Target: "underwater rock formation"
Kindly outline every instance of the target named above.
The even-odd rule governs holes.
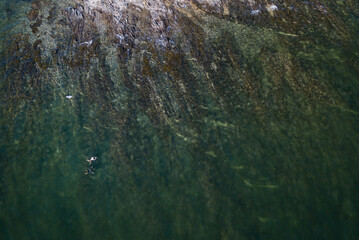
[[[311,0],[307,1],[245,0],[34,0],[1,5],[3,29],[1,33],[0,134],[5,140],[0,144],[0,209],[0,234],[8,234],[9,238],[20,239],[18,232],[24,231],[31,239],[47,239],[47,232],[61,233],[61,239],[220,239],[289,239],[296,233],[300,239],[354,239],[357,195],[352,193],[356,187],[358,162],[353,160],[358,154],[358,130],[352,130],[358,121],[359,102],[358,83],[353,81],[359,73],[356,33],[353,22],[358,14],[358,1]],[[97,155],[96,178],[84,178],[81,159]],[[92,221],[101,218],[105,224]],[[52,216],[63,216],[61,221]]]
[[[300,60],[291,56],[292,48],[304,48],[298,53],[306,56],[305,49],[314,41],[336,43],[339,37],[344,46],[350,47],[349,31],[342,20],[332,13],[330,2],[314,1],[299,3],[292,1],[196,1],[192,0],[160,1],[102,1],[98,0],[66,1],[40,1],[36,0],[31,2],[31,9],[28,14],[29,26],[27,32],[19,33],[9,46],[7,54],[8,66],[19,69],[33,69],[31,75],[38,80],[31,83],[49,86],[49,81],[41,81],[36,74],[47,75],[56,72],[60,73],[66,66],[76,75],[80,71],[88,72],[87,76],[82,76],[80,81],[83,94],[92,98],[96,82],[107,82],[114,87],[110,91],[117,91],[114,85],[123,84],[129,89],[138,93],[144,108],[152,113],[153,117],[165,119],[169,117],[198,112],[198,100],[210,97],[220,105],[241,105],[241,94],[253,102],[253,111],[264,111],[266,98],[276,96],[276,101],[280,101],[281,90],[287,85],[294,91],[314,100],[327,101],[340,106],[340,96],[326,83],[317,79],[311,69],[304,69]],[[9,57],[15,52],[32,56],[26,64],[19,68],[18,61]],[[121,73],[122,79],[115,79],[108,74],[115,69]],[[266,83],[257,77],[258,71],[270,77]],[[21,95],[10,91],[11,85],[7,89],[10,95]],[[323,34],[313,38],[310,32]],[[19,50],[18,45],[23,45],[24,51]],[[339,35],[331,34],[334,28]],[[286,44],[285,48],[277,47],[281,44]],[[109,69],[101,71],[103,67]]]

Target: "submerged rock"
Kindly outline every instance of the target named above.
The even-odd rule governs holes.
[[[4,140],[0,146],[0,171],[5,177],[0,180],[0,204],[5,210],[0,212],[1,223],[6,222],[11,236],[16,239],[20,226],[29,238],[48,238],[48,232],[55,231],[61,238],[136,239],[261,239],[276,233],[284,235],[267,239],[287,239],[299,233],[298,239],[325,238],[330,235],[315,235],[343,225],[343,235],[334,239],[346,239],[346,233],[353,231],[351,215],[339,214],[340,199],[335,194],[339,193],[355,202],[350,191],[355,188],[353,177],[342,173],[353,167],[357,150],[356,139],[351,128],[357,121],[359,103],[356,83],[350,80],[357,76],[358,60],[353,50],[357,43],[350,18],[354,15],[359,3],[350,0],[340,6],[337,1],[201,0],[43,0],[33,0],[21,9],[23,17],[14,22],[13,11],[1,6],[5,28],[1,31],[0,134]],[[90,151],[101,158],[91,185],[79,172],[84,162],[75,160]],[[331,219],[326,227],[319,220],[314,223],[316,227],[303,233],[297,229],[310,229],[308,219]],[[92,220],[98,217],[107,220],[99,225]],[[29,212],[22,223],[18,217]],[[43,225],[51,229],[45,232]],[[22,214],[13,213],[15,208]]]
[[[292,3],[272,1],[196,1],[192,0],[158,1],[122,0],[102,1],[98,0],[56,1],[44,1],[34,0],[29,15],[29,29],[18,40],[13,39],[14,44],[27,44],[29,53],[37,57],[31,59],[41,78],[45,76],[44,72],[53,72],[64,73],[64,69],[72,69],[74,75],[83,69],[88,72],[87,76],[81,76],[82,80],[72,80],[76,89],[86,95],[92,95],[97,83],[105,78],[109,85],[117,86],[122,85],[138,93],[145,110],[151,112],[152,117],[163,120],[184,114],[198,114],[200,110],[195,102],[211,96],[218,102],[237,105],[243,93],[254,101],[254,109],[263,111],[265,107],[263,103],[265,96],[278,94],[285,81],[295,91],[317,100],[324,99],[339,105],[340,99],[325,83],[314,78],[310,69],[301,68],[298,60],[290,57],[290,46],[283,48],[277,46],[289,43],[285,36],[301,36],[295,44],[301,45],[301,42],[311,41],[311,36],[302,33],[306,23],[312,23],[313,32],[323,32],[315,41],[338,41],[329,32],[332,25],[340,32],[344,45],[349,33],[342,21],[330,12],[329,7],[324,7],[329,2]],[[271,87],[266,90],[252,69],[256,61],[262,65],[261,71],[272,78],[269,83]],[[119,80],[109,74],[115,69],[125,76]],[[229,85],[234,87],[240,91],[233,93]],[[113,91],[123,91],[119,89],[108,89],[108,94]],[[220,76],[224,77],[224,82],[216,80]],[[328,9],[325,13],[316,9]],[[257,42],[256,47],[252,46],[252,42]],[[265,8],[270,13],[265,15]],[[9,56],[15,52],[9,51]],[[261,94],[255,94],[260,89]],[[102,90],[101,95],[107,93]],[[229,73],[226,68],[232,69]],[[251,25],[259,27],[255,29]]]

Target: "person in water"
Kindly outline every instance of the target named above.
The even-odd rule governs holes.
[[[92,165],[91,168],[85,170],[85,175],[90,174],[91,174],[95,175],[96,174],[92,171],[93,167]]]
[[[89,165],[91,165],[91,163],[95,161],[97,158],[98,157],[92,157],[89,159],[85,161],[89,162]]]

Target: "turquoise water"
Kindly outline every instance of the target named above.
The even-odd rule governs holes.
[[[202,28],[194,33],[184,31],[193,41],[186,42],[181,36],[174,37],[177,47],[170,53],[141,46],[124,60],[118,49],[104,44],[104,36],[100,33],[93,52],[74,50],[67,40],[71,38],[67,30],[56,34],[57,28],[52,29],[54,39],[58,40],[58,53],[47,54],[48,43],[44,40],[38,46],[26,38],[26,34],[32,36],[27,14],[32,7],[29,1],[1,1],[1,41],[0,196],[0,239],[285,239],[357,239],[359,235],[358,225],[359,179],[359,105],[358,58],[359,54],[357,9],[347,10],[337,1],[332,1],[331,9],[333,25],[317,26],[313,22],[294,33],[288,32],[279,26],[271,27],[260,21],[222,19],[212,15],[204,18]],[[85,160],[93,156],[99,157],[93,165],[95,175],[84,175],[89,165]],[[71,58],[71,50],[81,57]],[[147,49],[147,54],[139,55],[142,49]]]

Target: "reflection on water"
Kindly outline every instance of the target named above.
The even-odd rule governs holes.
[[[0,239],[299,239],[358,239],[358,173],[359,136],[358,33],[357,5],[350,0],[345,7],[338,1],[329,1],[324,7],[317,1],[304,7],[299,3],[290,5],[298,14],[291,13],[278,3],[278,12],[266,12],[266,7],[258,8],[261,14],[239,14],[234,9],[246,7],[233,3],[232,10],[222,17],[217,12],[203,15],[206,9],[190,13],[180,8],[176,16],[178,30],[168,33],[168,39],[144,37],[147,30],[135,31],[139,40],[131,40],[130,32],[121,32],[126,38],[111,38],[107,29],[90,25],[88,11],[62,0],[55,4],[50,1],[1,1],[1,43],[0,194]],[[95,176],[83,174],[90,166],[86,160],[93,156],[99,157],[93,164]],[[142,22],[129,19],[134,29]],[[129,16],[142,18],[129,10]],[[86,16],[82,20],[77,10]]]

